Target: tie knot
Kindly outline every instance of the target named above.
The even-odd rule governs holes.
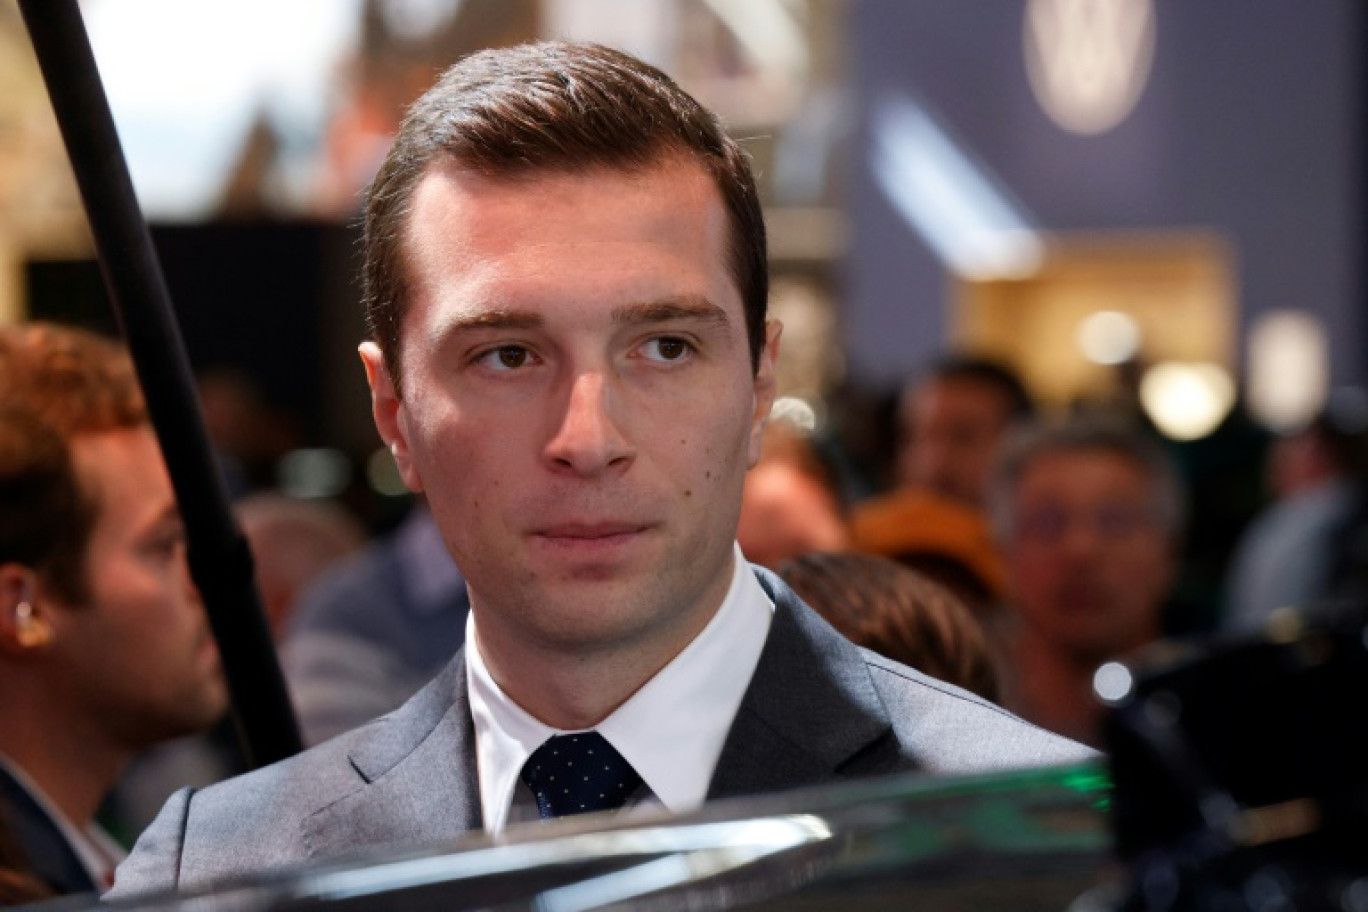
[[[641,784],[641,777],[607,740],[594,730],[573,734],[552,736],[531,754],[522,771],[522,779],[535,795],[542,819],[621,808]]]

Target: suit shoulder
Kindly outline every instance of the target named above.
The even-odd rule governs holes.
[[[363,780],[347,758],[357,743],[383,732],[389,717],[381,717],[360,727],[270,765],[232,778],[200,790],[193,796],[197,807],[209,802],[238,802],[259,798],[275,801],[305,785],[304,794],[316,794],[333,786],[338,788],[359,787]]]
[[[974,772],[1076,763],[1098,758],[1096,751],[1025,721],[986,699],[870,651],[860,649],[870,677],[887,710],[895,732],[905,750],[912,750],[923,767],[932,772]]]
[[[385,723],[383,719],[284,760],[199,790],[183,790],[171,798],[157,819],[140,838],[129,858],[119,867],[113,899],[155,892],[191,889],[305,861],[309,855],[301,824],[313,812],[363,787],[365,781],[347,757],[355,742]]]

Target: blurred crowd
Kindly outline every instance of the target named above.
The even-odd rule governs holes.
[[[1105,751],[1106,670],[1142,662],[1176,639],[1290,637],[1310,624],[1364,623],[1368,592],[1368,395],[1337,393],[1304,425],[1274,434],[1260,428],[1237,406],[1209,438],[1179,443],[1162,435],[1131,396],[1067,406],[1038,400],[1012,366],[969,351],[946,351],[891,390],[834,389],[824,402],[776,409],[764,433],[763,454],[746,478],[737,534],[742,554],[779,577],[851,642],[997,704],[1037,726]],[[247,770],[215,641],[186,561],[186,535],[133,368],[121,347],[89,332],[36,323],[0,327],[0,905],[109,888],[116,865],[177,788],[210,784]],[[285,459],[306,449],[309,422],[270,397],[260,377],[213,368],[199,375],[199,398],[237,521],[252,553],[257,587],[306,746],[321,743],[398,707],[439,672],[466,639],[470,602],[465,582],[421,496],[288,483]],[[302,210],[319,219],[351,218],[405,111],[441,62],[477,46],[510,44],[538,32],[538,4],[529,0],[468,0],[419,30],[399,14],[414,4],[364,3],[357,47],[336,63],[343,90],[315,128],[322,161],[315,186],[281,195],[298,170],[298,118],[277,118],[263,102],[223,188],[219,214],[248,221]],[[805,211],[830,191],[825,160],[805,182],[783,154],[791,144],[827,148],[847,128],[825,122],[825,52],[814,56],[805,129],[756,128],[748,153],[773,156],[774,197]],[[735,73],[743,58],[702,3],[704,22],[683,23],[680,68]],[[755,80],[712,80],[714,103],[741,111],[755,90],[793,80],[761,71]],[[75,193],[11,167],[13,198],[63,198],[74,215]],[[811,32],[831,32],[813,5]]]
[[[1236,536],[1190,548],[1204,502],[1180,453],[1130,410],[1082,409],[1063,415],[1043,411],[1007,365],[952,353],[911,377],[890,409],[883,491],[856,499],[849,491],[879,488],[877,474],[849,484],[862,470],[834,432],[776,416],[767,428],[763,457],[747,478],[738,538],[748,559],[777,573],[836,629],[858,644],[993,701],[1044,728],[1102,748],[1095,676],[1108,662],[1133,659],[1167,636],[1257,636],[1274,626],[1353,618],[1368,580],[1368,500],[1363,497],[1363,414],[1353,401],[1333,401],[1315,421],[1267,446],[1265,493],[1251,492]],[[184,536],[141,398],[122,350],[81,332],[38,325],[0,330],[0,782],[5,815],[0,841],[0,899],[102,888],[123,852],[176,787],[207,784],[243,770],[199,596],[184,567]],[[318,743],[399,705],[442,667],[464,639],[469,605],[464,583],[423,503],[414,502],[403,521],[376,535],[339,501],[291,497],[239,467],[262,459],[248,420],[217,439],[306,742]],[[56,819],[77,855],[63,859],[35,820]],[[76,515],[79,536],[64,538],[53,516]],[[1223,554],[1217,572],[1193,557]]]

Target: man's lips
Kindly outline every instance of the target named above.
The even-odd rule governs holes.
[[[538,537],[553,541],[576,542],[606,542],[629,537],[645,531],[650,525],[639,522],[605,521],[603,522],[578,522],[560,523],[536,529],[533,534]]]
[[[535,553],[556,564],[566,560],[576,567],[600,567],[615,566],[639,552],[640,545],[646,541],[651,525],[638,522],[610,521],[578,522],[554,523],[540,528],[530,537]]]
[[[1082,586],[1072,586],[1060,591],[1055,601],[1062,608],[1069,611],[1093,611],[1111,602],[1106,591],[1095,588]]]

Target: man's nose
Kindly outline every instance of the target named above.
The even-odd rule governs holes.
[[[1096,558],[1102,544],[1102,539],[1095,519],[1088,515],[1073,515],[1066,525],[1059,543],[1060,550],[1066,555],[1077,560],[1091,561]]]
[[[554,468],[587,476],[595,476],[607,471],[620,471],[629,466],[635,454],[634,449],[623,434],[614,416],[614,393],[604,372],[596,371],[579,373],[569,383],[563,411],[558,417],[554,432],[546,447],[546,457]]]

